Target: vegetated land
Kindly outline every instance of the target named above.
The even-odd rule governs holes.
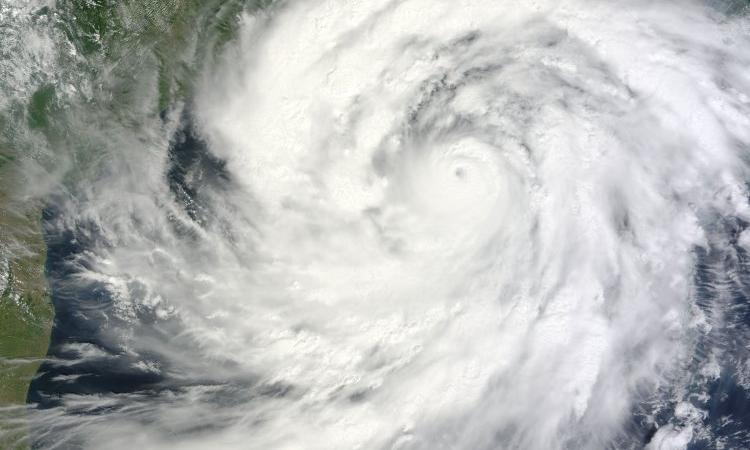
[[[40,205],[20,205],[10,199],[5,190],[0,189],[0,390],[0,408],[24,403],[29,385],[47,351],[54,312],[50,302],[44,270],[45,255],[45,245],[40,225]],[[15,421],[9,424],[0,416],[4,428],[13,428],[0,431],[0,449],[21,449],[28,448],[23,420],[24,409],[20,408],[1,414]],[[12,179],[6,167],[0,167],[0,187]]]
[[[24,212],[14,211],[0,192],[0,239],[4,245],[17,248],[22,254],[14,254],[2,262],[3,266],[0,272],[4,280],[0,284],[3,288],[0,297],[0,376],[0,404],[21,403],[25,401],[29,381],[36,371],[41,360],[46,354],[53,315],[53,310],[49,299],[44,271],[45,247],[39,224],[39,208],[32,208]]]

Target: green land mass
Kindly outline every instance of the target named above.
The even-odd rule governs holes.
[[[0,240],[4,245],[10,243],[15,253],[5,263],[2,273],[4,277],[3,290],[0,296],[0,408],[25,403],[29,384],[47,351],[54,310],[50,303],[44,270],[45,246],[39,225],[40,210],[38,206],[26,206],[22,208],[11,201],[0,192]],[[0,438],[0,449],[28,449],[25,426],[19,421],[24,413],[23,409],[16,409],[2,415],[12,414],[14,420],[7,425],[8,429]]]
[[[96,152],[107,145],[89,136],[70,131],[81,117],[89,117],[93,123],[105,116],[126,131],[130,125],[136,133],[138,124],[131,125],[133,112],[155,116],[191,96],[195,75],[235,33],[242,10],[267,6],[273,0],[58,0],[54,8],[44,7],[33,13],[30,23],[49,23],[57,49],[57,77],[46,76],[42,69],[32,77],[35,85],[27,95],[13,98],[0,113],[0,449],[25,449],[29,447],[23,409],[30,383],[47,352],[54,314],[45,273],[46,247],[41,227],[41,213],[44,199],[22,187],[35,182],[23,168],[30,158],[39,167],[53,172],[60,161],[74,161],[74,166],[58,182],[64,184],[81,182],[101,158]],[[89,98],[64,95],[59,83],[76,84],[97,86]],[[145,100],[142,93],[144,80],[156,80],[155,95]]]

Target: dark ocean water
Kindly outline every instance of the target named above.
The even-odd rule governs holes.
[[[87,254],[92,251],[106,249],[110,246],[95,223],[83,220],[69,221],[71,205],[77,200],[71,196],[51,197],[43,213],[43,226],[47,248],[46,271],[50,286],[50,295],[56,312],[46,361],[41,366],[29,389],[27,402],[44,411],[62,406],[61,397],[70,395],[117,396],[125,400],[116,406],[67,410],[69,414],[87,416],[104,414],[127,406],[129,396],[146,402],[170,391],[177,393],[186,385],[211,383],[206,380],[185,381],[184,377],[171,377],[167,361],[156,354],[128,349],[118,337],[133,333],[143,333],[166,342],[179,332],[179,324],[161,319],[158,324],[151,310],[142,309],[134,321],[124,321],[112,310],[116,307],[112,293],[105,283],[81,280],[77,276],[85,269],[91,269]],[[177,202],[194,222],[200,225],[210,213],[210,206],[201,195],[201,189],[209,186],[216,188],[227,182],[229,177],[223,162],[210,154],[205,144],[194,132],[191,119],[186,112],[168,150],[170,165],[164,178]],[[48,423],[35,428],[45,433],[32,433],[33,448],[47,448],[56,442]],[[174,232],[186,239],[192,239],[190,229],[173,220]],[[137,364],[158,362],[159,372],[146,372]],[[79,442],[72,442],[62,448],[77,448]]]

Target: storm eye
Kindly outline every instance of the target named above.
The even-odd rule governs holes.
[[[456,178],[460,179],[464,179],[466,175],[465,173],[465,169],[462,167],[458,167],[454,170],[454,174]]]

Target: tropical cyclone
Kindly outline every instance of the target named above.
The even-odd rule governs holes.
[[[309,2],[288,5],[269,19],[248,17],[239,45],[199,95],[196,112],[211,149],[225,161],[245,199],[235,205],[259,233],[250,254],[263,278],[263,304],[236,298],[222,305],[235,329],[244,309],[249,317],[235,344],[258,338],[262,350],[234,347],[231,339],[219,347],[264,378],[299,388],[302,403],[282,400],[255,438],[278,435],[289,420],[299,430],[281,442],[316,436],[316,445],[433,447],[483,448],[506,442],[518,448],[601,447],[618,437],[638,389],[654,389],[664,377],[677,376],[691,351],[698,317],[692,302],[693,246],[705,245],[710,217],[746,215],[745,168],[737,146],[749,143],[747,54],[732,26],[718,26],[702,5],[582,2],[503,4],[487,1]],[[200,302],[188,308],[195,318],[207,314]],[[212,326],[198,319],[198,330]]]
[[[723,355],[727,296],[709,297],[733,274],[704,270],[710,255],[743,255],[742,223],[749,223],[746,152],[750,145],[750,39],[746,17],[723,18],[700,2],[392,1],[289,1],[243,16],[236,40],[228,44],[219,62],[201,73],[193,101],[140,133],[74,201],[61,202],[49,224],[62,249],[70,231],[76,238],[76,254],[53,267],[85,288],[63,297],[82,302],[68,314],[96,331],[98,338],[58,343],[60,360],[51,361],[37,398],[55,398],[35,419],[43,444],[64,437],[87,449],[127,448],[136,436],[143,448],[514,448],[529,449],[672,448],[722,437],[702,420],[718,360],[747,361],[742,354]],[[145,382],[133,388],[64,390],[72,376],[86,380],[94,367]],[[92,302],[103,291],[108,302]]]

